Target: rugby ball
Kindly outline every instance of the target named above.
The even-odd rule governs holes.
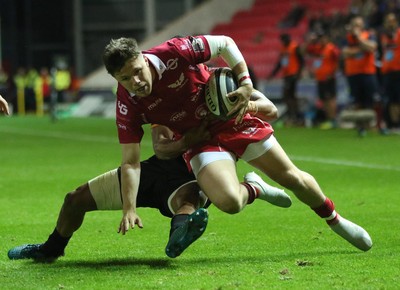
[[[227,113],[236,105],[238,101],[238,97],[227,98],[226,95],[231,92],[236,90],[238,88],[238,84],[235,76],[230,68],[222,67],[224,68],[219,68],[213,71],[208,80],[205,87],[205,100],[208,108],[210,112],[218,118],[222,120],[228,120],[237,116],[239,110],[231,115],[227,116]]]

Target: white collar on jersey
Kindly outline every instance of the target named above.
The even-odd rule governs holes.
[[[148,58],[148,59],[153,65],[158,74],[160,80],[162,77],[162,75],[165,70],[166,70],[166,66],[162,61],[162,60],[155,55],[151,54],[143,54],[144,56]]]

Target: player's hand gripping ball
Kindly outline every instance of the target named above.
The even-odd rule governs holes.
[[[208,108],[210,112],[218,118],[222,120],[228,120],[236,117],[240,110],[228,116],[227,117],[227,113],[235,106],[238,101],[238,97],[227,98],[226,95],[231,92],[237,90],[238,86],[237,80],[233,73],[231,69],[225,67],[216,69],[210,76],[206,84],[205,89],[205,100]]]

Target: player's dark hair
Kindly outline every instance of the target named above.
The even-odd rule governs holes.
[[[131,59],[133,57],[137,57],[141,53],[136,40],[132,38],[120,38],[118,39],[111,39],[110,43],[105,47],[103,54],[103,62],[108,73],[113,76],[122,69],[125,64],[127,60]]]

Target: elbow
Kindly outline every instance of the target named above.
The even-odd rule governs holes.
[[[229,36],[224,35],[225,39],[226,45],[227,46],[234,44],[236,44],[234,40]]]

